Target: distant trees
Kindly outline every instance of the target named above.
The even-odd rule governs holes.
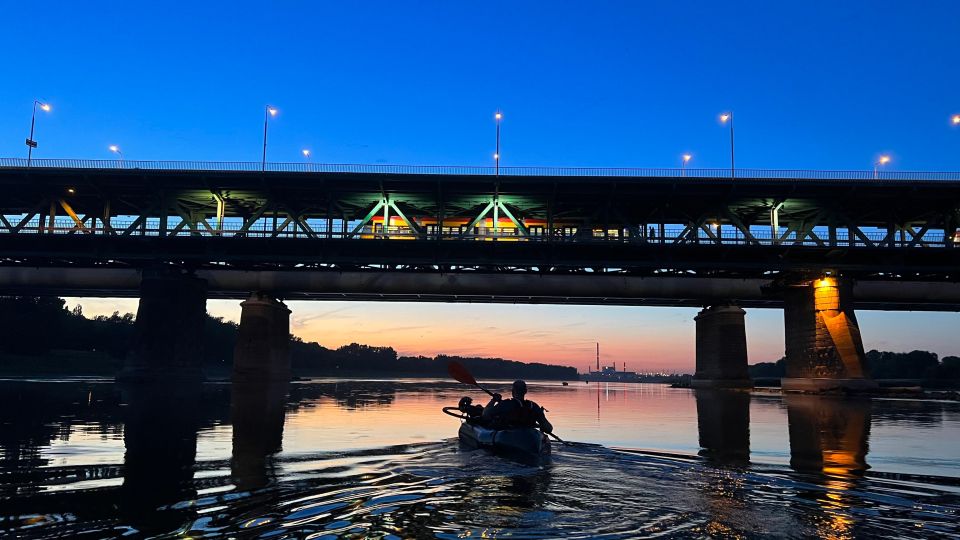
[[[69,311],[61,298],[0,297],[0,354],[39,358],[26,363],[0,357],[0,369],[16,367],[17,372],[64,370],[83,372],[83,363],[92,361],[87,357],[54,363],[45,370],[41,368],[39,357],[44,357],[53,351],[81,351],[107,357],[117,364],[126,356],[133,340],[134,314],[114,312],[111,316],[85,317],[79,305]],[[399,357],[395,349],[353,343],[333,350],[291,335],[290,340],[291,363],[294,375],[331,376],[372,376],[385,375],[415,377],[447,377],[446,365],[449,360],[459,360],[479,378],[517,378],[577,380],[576,369],[569,367],[524,363],[501,359],[465,358],[441,356],[434,357]],[[205,322],[202,347],[204,367],[208,372],[226,375],[231,368],[238,327],[236,323],[207,315]],[[100,364],[100,370],[113,368]]]
[[[871,377],[875,379],[960,379],[960,357],[954,356],[946,356],[940,361],[937,354],[927,351],[916,350],[909,352],[898,353],[894,352],[872,350],[866,353],[866,368]],[[749,366],[750,375],[754,378],[777,378],[785,376],[785,357],[775,362],[764,362]]]
[[[748,366],[751,378],[780,378],[785,376],[785,366],[786,358],[783,357],[775,362],[763,362]]]

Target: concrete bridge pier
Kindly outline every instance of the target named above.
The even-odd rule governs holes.
[[[848,280],[836,277],[825,277],[786,288],[784,292],[785,345],[786,353],[786,377],[782,379],[782,387],[784,391],[820,392],[834,390],[866,390],[877,388],[877,383],[868,378],[865,368],[865,354],[861,336],[852,305],[852,283]]]
[[[206,311],[207,282],[192,275],[174,271],[144,271],[140,286],[140,299],[134,326],[134,342],[117,379],[124,382],[153,382],[198,381],[202,379],[201,362],[202,342]]]
[[[241,303],[242,309],[238,335],[234,353],[233,380],[237,382],[247,382],[286,381],[290,379],[291,371],[289,348],[289,316],[291,312],[284,303],[265,293],[257,292]]]
[[[752,388],[752,382],[749,376],[747,364],[747,352],[745,332],[745,311],[738,306],[727,304],[706,307],[696,315],[696,371],[691,385],[696,388]]]

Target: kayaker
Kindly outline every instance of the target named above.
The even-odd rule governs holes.
[[[499,428],[522,427],[539,427],[544,433],[552,433],[552,426],[545,417],[543,408],[534,402],[526,399],[527,385],[523,380],[516,380],[512,386],[512,399],[503,400],[501,394],[494,394],[483,412],[483,419],[492,427]]]

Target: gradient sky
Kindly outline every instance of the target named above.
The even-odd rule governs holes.
[[[8,2],[0,19],[0,50],[4,50],[4,84],[0,84],[0,156],[23,156],[33,98],[51,102],[53,111],[38,118],[35,157],[111,158],[107,145],[119,144],[127,159],[259,161],[263,108],[269,102],[281,111],[271,125],[269,160],[298,161],[302,148],[311,148],[315,161],[347,163],[488,164],[494,147],[493,110],[503,109],[503,165],[676,166],[683,152],[693,153],[692,167],[728,167],[727,135],[716,115],[731,108],[737,116],[737,166],[766,168],[869,169],[880,152],[893,155],[892,170],[959,170],[960,130],[949,127],[949,116],[960,112],[960,2],[950,1],[918,3],[873,1],[817,2],[311,2],[227,3]],[[625,361],[633,368],[692,369],[694,310],[660,308],[294,303],[294,332],[332,347],[353,341],[394,346],[403,353],[483,354],[585,366],[592,359],[592,342],[602,341],[605,361]],[[942,354],[960,354],[957,314],[860,313],[866,347],[899,350],[926,348]],[[752,362],[778,358],[783,352],[782,315],[775,311],[751,310],[747,330]],[[134,310],[128,301],[83,300],[89,311]],[[237,303],[210,302],[211,311],[236,319]]]

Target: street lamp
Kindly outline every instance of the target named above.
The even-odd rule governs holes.
[[[951,121],[952,125],[956,126],[960,126],[960,114],[956,114],[951,117]]]
[[[692,159],[692,155],[690,154],[683,154],[682,157],[681,168],[682,172],[682,176],[686,177],[685,176],[685,171],[687,163]]]
[[[721,114],[720,119],[721,123],[727,123],[729,120],[730,134],[731,169],[731,178],[735,178],[735,164],[734,141],[734,121],[733,112],[732,111]]]
[[[26,144],[28,147],[28,156],[27,167],[30,167],[32,158],[32,152],[33,148],[37,147],[37,143],[34,139],[34,133],[36,113],[37,108],[39,104],[40,109],[46,112],[50,112],[52,108],[49,104],[42,102],[38,100],[34,100],[30,132],[29,136],[26,140]]]
[[[878,179],[879,167],[883,166],[890,162],[891,160],[890,156],[886,155],[881,155],[874,165],[874,179]]]
[[[266,156],[267,142],[267,134],[268,122],[269,118],[277,115],[278,111],[277,109],[267,104],[265,107],[264,127],[263,136],[263,143],[262,166],[262,171],[265,171]]]
[[[495,113],[496,131],[496,148],[494,156],[495,164],[495,175],[499,176],[500,147],[500,123],[503,117],[502,112],[498,111]]]
[[[311,151],[308,149],[303,149],[302,152],[302,154],[309,163],[311,156]]]
[[[120,149],[117,145],[110,145],[108,148],[111,152],[116,153],[119,157],[119,162],[121,167],[123,167],[124,160],[122,151]]]

